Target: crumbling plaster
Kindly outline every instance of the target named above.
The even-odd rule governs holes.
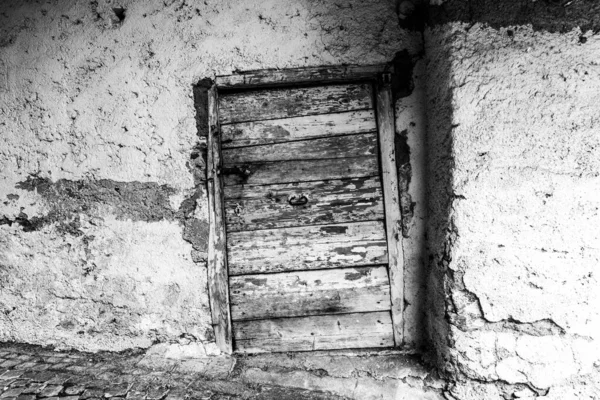
[[[232,1],[31,1],[7,0],[0,5],[0,265],[0,339],[92,350],[146,347],[158,342],[203,343],[207,354],[214,352],[206,285],[206,195],[203,184],[205,139],[197,128],[193,86],[202,80],[243,70],[353,63],[371,64],[389,62],[399,50],[415,55],[421,48],[421,33],[399,29],[394,2],[300,0],[291,2],[267,1],[236,2]],[[411,301],[418,313],[418,301]]]
[[[600,259],[600,197],[600,147],[598,105],[600,35],[575,29],[565,33],[536,32],[531,26],[492,27],[478,23],[448,23],[426,29],[425,38],[428,78],[429,199],[430,205],[429,234],[431,273],[429,281],[429,330],[438,353],[437,361],[459,381],[448,395],[457,398],[498,398],[529,395],[559,398],[599,398],[598,369],[600,362],[600,301],[597,272]]]

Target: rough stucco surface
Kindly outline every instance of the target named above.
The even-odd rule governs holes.
[[[587,32],[587,41],[582,43],[579,29],[565,34],[537,32],[526,26],[497,29],[454,23],[428,29],[425,42],[428,66],[428,111],[430,158],[430,249],[433,271],[429,280],[431,301],[429,327],[442,365],[460,381],[449,393],[459,399],[497,398],[528,395],[549,398],[599,398],[598,378],[600,362],[600,304],[597,270],[600,259],[600,172],[600,118],[597,112],[600,81],[600,35]]]
[[[0,322],[3,327],[4,340],[39,342],[45,343],[51,340],[56,344],[88,348],[93,337],[93,347],[147,347],[154,341],[161,341],[182,333],[198,338],[210,338],[212,330],[206,316],[211,311],[207,309],[206,279],[205,272],[191,260],[191,246],[181,240],[181,227],[176,223],[167,221],[153,222],[118,221],[107,215],[99,221],[85,220],[81,229],[86,233],[83,237],[64,236],[61,240],[47,239],[58,233],[51,228],[29,233],[14,227],[6,229],[1,241],[6,250],[0,259],[3,266],[1,280],[3,287],[3,314]],[[45,245],[44,251],[39,251],[40,243]],[[86,244],[85,238],[94,237]]]
[[[397,51],[407,49],[412,55],[420,51],[420,34],[399,30],[393,2],[299,0],[291,2],[269,1],[118,1],[8,1],[0,4],[0,252],[0,339],[90,350],[147,347],[156,342],[213,342],[206,286],[206,243],[207,225],[202,156],[205,138],[198,137],[192,87],[202,79],[241,70],[351,63],[373,64],[390,61]],[[124,8],[123,21],[112,9]]]

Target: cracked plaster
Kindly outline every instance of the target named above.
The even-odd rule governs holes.
[[[572,394],[582,390],[576,382],[580,376],[595,376],[600,358],[600,303],[596,268],[600,260],[599,211],[600,174],[600,142],[595,128],[598,124],[596,88],[600,82],[600,72],[596,55],[600,53],[600,36],[576,28],[563,34],[532,30],[532,26],[491,27],[473,22],[469,24],[454,23],[428,28],[424,36],[428,68],[428,107],[430,163],[430,252],[434,268],[430,279],[431,307],[443,307],[445,313],[431,312],[429,324],[441,364],[455,376],[466,378],[449,391],[456,399],[480,398],[493,399],[510,398],[515,394],[552,399],[559,390]],[[583,33],[588,38],[583,44],[580,39]]]

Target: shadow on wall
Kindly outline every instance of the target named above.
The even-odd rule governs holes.
[[[447,365],[449,351],[453,346],[450,325],[454,319],[460,318],[449,293],[460,291],[468,296],[460,271],[454,271],[448,267],[452,261],[452,249],[458,233],[453,221],[453,202],[457,198],[453,190],[454,167],[452,130],[458,126],[454,124],[452,98],[456,83],[452,78],[451,47],[440,43],[435,47],[426,49],[428,145],[428,200],[429,204],[428,239],[429,268],[427,317],[428,335],[435,353],[435,364],[440,367]],[[533,2],[526,0],[517,0],[509,2],[450,0],[428,7],[428,25],[433,26],[451,22],[484,23],[496,28],[508,26],[531,24],[535,30],[546,30],[552,32],[567,32],[577,27],[584,33],[589,30],[600,32],[600,3],[588,2],[555,1]],[[580,43],[586,43],[586,36],[581,34]],[[468,301],[479,303],[477,297]]]
[[[427,240],[428,254],[427,267],[429,275],[427,279],[427,332],[435,359],[434,364],[442,368],[446,363],[445,355],[452,344],[448,342],[450,337],[446,296],[447,286],[463,280],[452,276],[453,272],[448,267],[452,260],[452,245],[458,233],[452,219],[452,208],[454,196],[453,187],[453,174],[454,168],[452,131],[454,128],[452,98],[454,85],[451,75],[452,68],[450,54],[451,48],[447,48],[428,51],[426,55],[426,69],[427,73],[426,86],[428,159],[428,188],[427,192],[428,206]]]

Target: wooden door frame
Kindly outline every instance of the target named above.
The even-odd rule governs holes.
[[[233,351],[231,318],[229,300],[229,290],[224,213],[223,187],[221,177],[221,157],[220,128],[218,114],[218,90],[260,89],[294,85],[342,83],[356,81],[370,81],[374,83],[380,157],[389,263],[388,265],[391,297],[391,312],[395,346],[400,346],[403,341],[403,320],[404,274],[400,202],[396,164],[394,107],[391,85],[393,68],[389,63],[364,66],[340,66],[297,68],[293,69],[249,71],[233,75],[217,76],[213,85],[208,91],[208,137],[207,176],[209,211],[208,266],[208,286],[211,311],[216,343],[222,352],[229,354]]]

